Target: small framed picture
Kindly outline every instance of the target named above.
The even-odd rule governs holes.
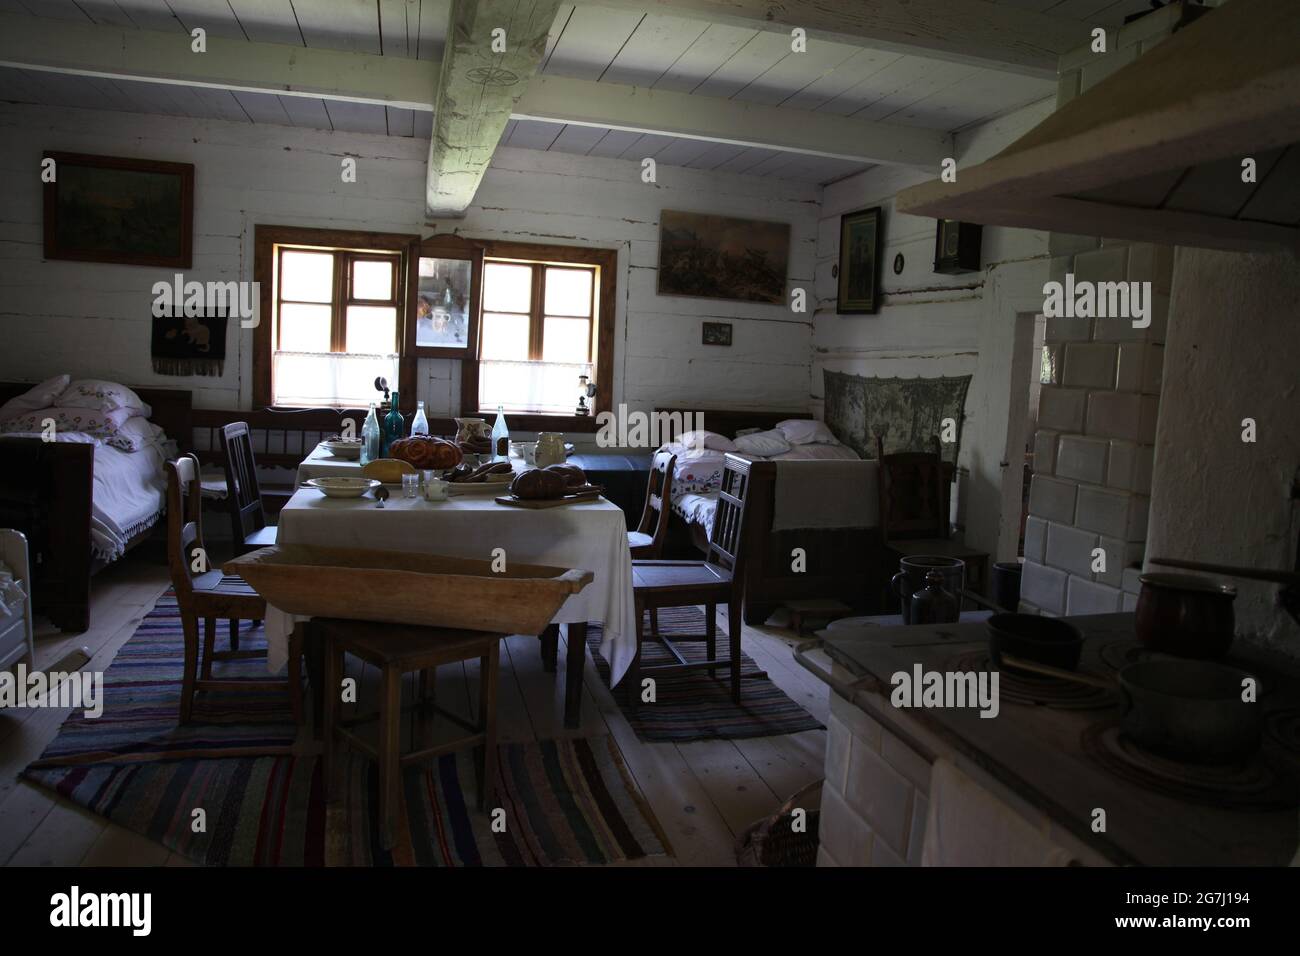
[[[879,268],[883,218],[880,206],[842,215],[841,221],[837,303],[836,310],[838,314],[874,314],[878,311],[879,295]]]
[[[732,346],[732,323],[704,322],[702,328],[702,345],[728,346]]]

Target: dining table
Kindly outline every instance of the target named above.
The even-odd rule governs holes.
[[[637,651],[631,559],[622,509],[602,497],[548,508],[532,509],[498,504],[495,499],[505,491],[455,495],[440,501],[404,497],[401,486],[387,486],[390,493],[382,508],[373,491],[359,498],[332,498],[311,487],[299,487],[279,514],[277,544],[384,549],[488,560],[592,570],[593,583],[567,599],[553,618],[549,645],[543,636],[543,658],[549,669],[555,666],[556,625],[566,626],[567,644],[564,724],[569,728],[579,724],[588,623],[601,625],[600,653],[610,664],[611,687],[621,681]],[[267,607],[268,667],[277,672],[287,661],[290,634],[301,619]],[[314,452],[299,470],[313,467]],[[353,462],[351,474],[359,475],[360,464]]]

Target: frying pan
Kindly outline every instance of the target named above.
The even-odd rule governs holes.
[[[1242,701],[1243,680],[1255,677],[1244,670],[1214,662],[1183,659],[1157,659],[1140,661],[1123,667],[1114,681],[1033,662],[1003,652],[1001,663],[1014,669],[1033,672],[1119,692],[1123,700],[1122,728],[1133,740],[1155,753],[1192,763],[1214,764],[1235,762],[1257,751],[1262,733],[1263,711],[1260,703]]]
[[[1003,653],[1031,661],[1070,670],[1077,668],[1083,644],[1083,635],[1076,627],[1062,620],[1030,614],[1016,613],[999,613],[991,616],[986,623],[989,634],[990,656],[995,664],[1001,664]]]

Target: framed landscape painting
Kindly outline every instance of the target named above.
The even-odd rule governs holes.
[[[755,221],[715,215],[665,210],[661,213],[658,279],[658,294],[704,297],[781,304],[785,302],[791,226],[787,223]]]
[[[878,311],[879,295],[879,264],[882,239],[882,217],[880,206],[843,215],[841,219],[837,306],[837,314],[873,314]]]
[[[192,264],[194,166],[186,164],[46,151],[44,158],[54,160],[54,181],[44,184],[44,258],[170,267],[187,270]]]

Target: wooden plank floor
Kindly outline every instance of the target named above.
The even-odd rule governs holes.
[[[703,741],[680,744],[639,742],[587,654],[582,726],[572,732],[562,727],[565,653],[563,637],[557,676],[544,671],[537,639],[516,635],[502,644],[498,720],[501,742],[608,733],[614,738],[634,779],[665,832],[676,856],[636,861],[638,865],[733,865],[736,838],[747,826],[776,809],[787,797],[823,775],[824,730],[736,741]],[[9,865],[193,865],[153,841],[108,822],[39,787],[17,780],[18,773],[45,748],[69,713],[62,709],[0,710],[0,862]],[[37,667],[47,667],[73,648],[86,647],[93,669],[105,669],[166,587],[166,569],[142,559],[129,557],[95,578],[92,596],[92,629],[69,637],[47,629],[36,638]],[[743,648],[784,691],[824,723],[827,718],[827,689],[792,660],[791,647],[798,641],[789,630],[744,627]],[[441,667],[435,687],[439,705],[472,715],[477,705],[478,662]],[[374,668],[357,670],[362,701],[373,701]],[[437,733],[452,733],[445,720]]]

